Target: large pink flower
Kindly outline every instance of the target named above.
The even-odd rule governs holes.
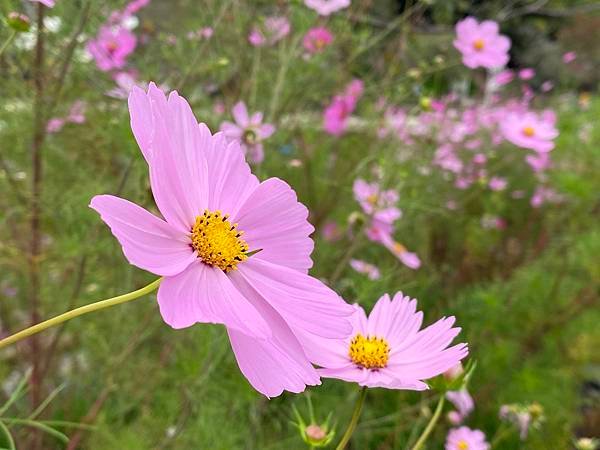
[[[137,41],[135,35],[130,31],[123,27],[119,27],[103,26],[95,39],[88,42],[87,49],[94,59],[98,68],[103,71],[108,71],[121,68],[126,64],[127,57],[132,53],[136,46]]]
[[[530,149],[541,153],[545,153],[551,151],[555,145],[553,141],[559,134],[555,126],[555,117],[551,114],[545,114],[539,115],[533,112],[528,112],[520,113],[514,112],[508,114],[500,123],[500,128],[503,135],[510,142],[520,147]]]
[[[322,368],[318,370],[323,377],[336,378],[351,382],[356,382],[362,386],[396,389],[423,390],[428,388],[424,380],[440,375],[454,366],[469,353],[465,343],[447,347],[460,331],[460,328],[452,328],[454,317],[444,318],[424,329],[420,330],[424,314],[416,311],[417,302],[399,292],[392,299],[386,294],[379,299],[368,318],[361,306],[355,305],[357,311],[353,317],[353,333],[347,338],[333,341],[320,339],[311,349],[314,353],[313,358]]]
[[[468,17],[456,24],[456,38],[453,45],[462,53],[462,60],[465,65],[470,68],[484,67],[490,69],[505,66],[509,59],[510,39],[505,36],[499,34],[499,28],[497,23],[493,21],[484,21],[480,23],[473,17]]]
[[[488,450],[490,447],[486,441],[484,433],[479,430],[473,430],[465,426],[462,427],[451,429],[448,434],[445,446],[445,450]]]
[[[339,10],[346,8],[351,5],[351,0],[304,0],[305,5],[310,8],[316,11],[320,15],[327,16]]]
[[[341,339],[352,331],[347,318],[354,311],[337,294],[307,273],[312,264],[313,241],[309,237],[313,230],[307,219],[308,209],[297,201],[294,191],[281,179],[271,178],[261,183],[252,173],[237,142],[228,143],[222,132],[212,135],[206,125],[197,122],[188,103],[174,91],[168,97],[151,82],[147,93],[135,86],[129,98],[132,131],[149,166],[152,193],[164,220],[126,200],[108,195],[100,195],[93,198],[90,206],[100,214],[122,246],[124,254],[131,264],[163,277],[158,293],[158,305],[164,321],[174,328],[188,327],[196,323],[216,323],[225,325],[240,369],[256,389],[267,396],[277,396],[284,390],[300,392],[308,385],[319,384],[319,378],[302,348],[314,339]]]
[[[232,108],[232,113],[235,123],[226,121],[221,124],[220,129],[228,138],[239,141],[241,146],[250,162],[258,164],[264,160],[264,156],[263,141],[272,135],[276,129],[274,125],[267,123],[263,123],[263,113],[259,111],[249,116],[245,103],[241,100]]]

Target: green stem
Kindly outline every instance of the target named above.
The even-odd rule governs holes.
[[[351,420],[340,442],[336,448],[336,450],[344,450],[356,428],[359,419],[366,395],[367,391],[367,387],[363,386],[361,389],[355,405]]]
[[[67,321],[76,317],[112,306],[127,302],[136,299],[157,289],[162,279],[160,278],[140,289],[136,290],[126,294],[103,300],[74,309],[32,326],[5,338],[0,341],[0,348],[10,345],[46,329]]]
[[[13,31],[4,43],[0,48],[0,57],[6,49],[15,37],[16,35],[16,31]]]
[[[412,448],[412,450],[418,450],[422,448],[429,436],[433,430],[442,412],[445,401],[445,395],[443,394],[441,395],[434,413],[430,420],[425,429],[415,444]]]

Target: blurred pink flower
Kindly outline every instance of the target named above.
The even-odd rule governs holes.
[[[371,280],[376,280],[380,278],[380,272],[378,268],[374,265],[361,260],[355,259],[351,259],[349,264],[353,269],[359,273],[364,274]]]
[[[333,221],[327,221],[322,228],[321,233],[326,241],[330,242],[334,242],[340,240],[343,234],[341,229],[337,223]]]
[[[448,433],[445,446],[445,450],[489,450],[490,446],[487,442],[484,433],[479,430],[473,430],[465,426],[452,429]]]
[[[519,70],[518,75],[520,79],[524,80],[528,80],[532,79],[535,75],[535,70],[531,68],[526,68]]]
[[[487,20],[480,23],[473,17],[468,17],[456,24],[456,40],[454,40],[454,46],[461,52],[463,64],[470,68],[484,67],[489,69],[501,67],[506,65],[509,59],[510,39],[503,35],[499,35],[499,28],[496,22]]]
[[[335,96],[330,104],[326,108],[324,112],[324,128],[327,133],[336,136],[341,136],[346,130],[348,119],[355,109],[357,101],[362,95],[364,88],[362,80],[355,79],[348,84],[343,94]]]
[[[124,10],[124,15],[129,15],[134,14],[146,6],[150,3],[150,0],[131,0],[126,6]]]
[[[327,46],[331,44],[333,37],[332,33],[328,29],[324,27],[316,27],[310,29],[306,34],[303,39],[303,45],[306,50],[311,54],[318,53],[322,52]]]
[[[381,242],[391,253],[397,257],[400,262],[409,268],[414,270],[419,269],[421,265],[421,261],[417,254],[412,252],[408,251],[405,246],[400,243],[395,241],[388,235],[384,235]]]
[[[266,43],[266,39],[262,33],[257,29],[252,29],[248,36],[248,40],[250,44],[256,47],[258,47],[262,46]]]
[[[450,417],[451,422],[455,425],[459,424],[473,411],[474,407],[474,403],[473,399],[467,390],[464,388],[459,391],[450,391],[446,393],[446,398],[453,404],[457,411]]]
[[[49,8],[53,8],[55,5],[55,0],[29,0],[32,2],[37,2],[42,4]]]
[[[494,78],[495,83],[500,86],[505,85],[511,82],[514,78],[514,73],[512,70],[506,69],[508,70],[504,70],[497,74]]]
[[[313,359],[323,368],[318,370],[321,376],[328,378],[335,378],[369,387],[381,387],[390,389],[423,390],[428,388],[425,380],[441,374],[455,365],[468,354],[467,344],[462,343],[447,347],[461,330],[452,327],[455,321],[454,317],[444,318],[421,330],[423,314],[416,311],[417,301],[398,292],[391,299],[387,293],[378,300],[368,319],[363,308],[355,304],[356,312],[353,317],[353,332],[348,338],[335,340],[319,339],[309,350],[314,353]]]
[[[319,377],[303,349],[319,339],[345,339],[353,329],[348,320],[353,311],[337,294],[307,273],[312,264],[313,241],[309,237],[314,228],[307,222],[308,209],[297,201],[296,193],[282,180],[271,178],[261,183],[252,173],[237,142],[229,142],[221,132],[213,135],[204,123],[199,124],[186,100],[173,91],[168,97],[151,82],[147,92],[135,87],[129,98],[132,131],[148,164],[153,195],[164,220],[126,200],[109,195],[97,195],[92,200],[90,206],[99,213],[121,245],[125,256],[131,264],[162,277],[157,297],[160,312],[165,322],[174,328],[185,328],[197,323],[225,324],[239,368],[256,390],[270,397],[280,395],[283,390],[302,392],[306,385],[319,385]]]
[[[316,11],[320,15],[327,16],[336,11],[346,8],[351,5],[351,0],[304,0],[305,5],[310,8]]]
[[[494,191],[502,191],[507,188],[508,183],[506,179],[501,177],[492,177],[489,181],[488,185],[491,190]]]
[[[257,26],[253,27],[248,37],[249,42],[254,46],[273,45],[288,35],[291,29],[290,24],[287,18],[282,16],[272,16],[265,18],[263,27]]]
[[[102,26],[96,38],[88,42],[87,49],[94,59],[98,68],[103,71],[108,71],[121,68],[125,66],[127,58],[134,50],[136,46],[136,37],[132,32],[122,27],[118,27]]]
[[[565,64],[568,64],[574,61],[577,57],[576,53],[574,51],[570,51],[563,54],[562,59]]]
[[[84,101],[80,100],[74,102],[72,106],[66,119],[68,122],[80,124],[85,122],[85,113],[87,105]]]
[[[544,81],[541,86],[541,91],[545,93],[548,92],[554,88],[554,84],[552,81],[548,80],[546,81]]]
[[[113,79],[117,86],[106,92],[106,95],[116,98],[123,99],[127,98],[132,89],[137,83],[136,77],[130,72],[118,72],[113,75]]]
[[[549,153],[535,153],[537,154],[527,155],[525,159],[534,172],[538,173],[543,171],[550,167],[551,162]]]
[[[550,115],[539,115],[533,112],[526,112],[524,113],[508,113],[504,119],[500,122],[500,128],[504,137],[512,143],[520,147],[529,149],[542,153],[551,151],[555,145],[553,141],[559,134]]]
[[[250,162],[258,164],[263,161],[264,157],[263,141],[272,135],[276,129],[274,125],[266,123],[263,124],[263,113],[259,111],[249,116],[245,103],[241,100],[232,108],[232,113],[235,123],[227,121],[222,123],[220,129],[229,139],[237,140],[240,144]]]
[[[361,206],[364,212],[376,220],[386,223],[392,223],[401,217],[401,211],[395,206],[398,201],[399,196],[396,190],[382,190],[377,182],[369,183],[361,179],[356,179],[353,185],[354,196]]]
[[[63,127],[65,123],[65,119],[61,118],[51,118],[47,123],[46,127],[46,131],[49,133],[55,133],[61,130]]]
[[[538,186],[535,191],[531,199],[530,198],[530,203],[533,208],[537,208],[541,207],[545,203],[556,203],[562,200],[562,198],[556,191],[551,188],[543,186]]]

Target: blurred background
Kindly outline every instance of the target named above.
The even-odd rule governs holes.
[[[461,423],[484,432],[493,449],[583,449],[581,438],[600,438],[600,230],[598,223],[600,212],[600,4],[596,1],[527,0],[497,1],[356,1],[325,16],[302,1],[187,0],[117,1],[57,0],[52,8],[33,1],[1,0],[0,46],[0,337],[75,307],[146,285],[153,277],[127,263],[115,238],[88,205],[93,195],[110,192],[155,210],[145,163],[130,130],[126,98],[131,87],[152,82],[187,97],[198,119],[217,132],[239,101],[277,129],[270,137],[252,136],[244,142],[255,173],[262,179],[273,176],[287,180],[310,211],[315,243],[313,273],[348,300],[369,309],[383,293],[402,292],[418,299],[427,324],[442,316],[455,315],[476,367],[467,386],[476,406]],[[331,414],[337,440],[350,418],[356,387],[333,379],[300,395],[287,394],[268,400],[253,390],[239,372],[223,327],[203,324],[175,332],[162,321],[153,296],[83,317],[0,352],[0,447],[27,449],[306,449],[292,409],[309,416],[308,397],[319,422]],[[438,394],[370,389],[362,418],[349,449],[409,449],[431,416]],[[495,70],[466,68],[454,44],[456,23],[468,16],[495,21],[512,42],[507,68]],[[558,129],[552,152],[542,153],[518,146],[502,131],[509,115],[531,112]],[[386,224],[395,244],[386,246],[372,234],[376,224],[356,194],[356,180],[372,183],[376,192],[391,191],[389,204],[401,210],[401,216]],[[426,448],[443,448],[454,407],[449,403]]]

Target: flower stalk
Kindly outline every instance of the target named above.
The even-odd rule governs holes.
[[[335,450],[344,450],[355,430],[358,423],[366,395],[367,391],[367,387],[363,386],[361,389],[355,405],[351,420],[341,440]]]
[[[412,450],[420,450],[423,446],[437,423],[442,412],[445,401],[445,396],[446,395],[442,394],[437,404],[435,411],[426,427],[421,435],[415,444],[412,448]]]
[[[99,301],[80,307],[71,310],[52,318],[32,326],[5,338],[0,341],[0,349],[59,324],[80,316],[109,307],[128,302],[141,297],[157,289],[163,278],[159,278],[146,286],[140,289],[122,295]]]

